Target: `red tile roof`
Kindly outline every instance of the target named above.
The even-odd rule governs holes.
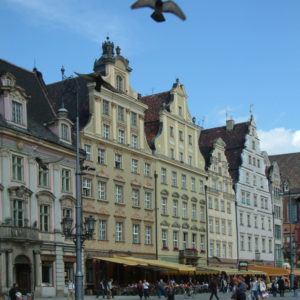
[[[229,172],[232,178],[234,183],[239,180],[239,168],[242,162],[241,155],[244,148],[245,142],[245,138],[249,131],[249,122],[242,123],[236,124],[232,130],[227,130],[226,126],[215,128],[203,130],[200,135],[199,144],[200,150],[204,157],[206,162],[206,166],[208,167],[210,154],[211,150],[212,150],[214,141],[218,138],[222,138],[222,140],[226,143],[225,150],[225,154],[227,158],[229,165]]]
[[[160,118],[159,114],[164,105],[165,105],[169,104],[171,97],[169,90],[168,92],[164,92],[157,94],[146,96],[141,98],[140,101],[148,106],[148,108],[145,113],[145,130],[147,141],[151,149],[155,149],[153,138],[156,137],[159,131],[160,125]]]
[[[290,183],[290,191],[293,193],[300,193],[300,152],[296,152],[298,153],[294,153],[275,155],[270,155],[269,158],[271,162],[276,161],[278,164],[282,180],[288,179]]]

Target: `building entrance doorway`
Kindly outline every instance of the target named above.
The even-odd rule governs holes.
[[[15,265],[16,283],[18,283],[20,291],[24,294],[31,292],[31,268],[29,259],[25,256],[24,255],[20,255],[16,257],[15,261]]]

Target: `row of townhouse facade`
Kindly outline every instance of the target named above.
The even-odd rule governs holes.
[[[117,256],[130,256],[147,259],[156,259],[199,266],[211,265],[236,267],[239,260],[274,265],[274,253],[276,248],[276,260],[281,261],[281,239],[273,240],[274,230],[282,219],[281,198],[276,194],[277,214],[273,213],[275,203],[270,190],[280,187],[279,168],[271,165],[260,149],[253,116],[248,123],[235,124],[230,119],[224,127],[203,130],[188,111],[186,90],[177,78],[170,91],[143,97],[131,88],[129,63],[108,38],[102,45],[103,54],[95,61],[94,68],[114,89],[95,89],[95,83],[86,81],[79,77],[67,79],[46,86],[38,70],[31,72],[1,60],[2,81],[0,98],[1,102],[1,154],[1,167],[0,230],[6,233],[0,236],[0,281],[1,290],[6,292],[14,281],[20,281],[24,291],[33,291],[41,295],[59,295],[63,293],[66,280],[74,278],[75,262],[74,244],[63,236],[61,225],[62,218],[68,216],[74,219],[75,195],[75,156],[73,126],[77,113],[75,102],[78,101],[80,125],[80,147],[85,153],[84,168],[81,173],[83,218],[92,215],[96,221],[93,238],[84,242],[84,257],[85,287],[96,290],[100,279],[112,277],[118,280],[127,280],[124,267],[105,264],[105,258]],[[24,277],[20,271],[25,266],[27,271]],[[264,173],[268,166],[268,177]],[[15,180],[19,173],[23,176]],[[6,138],[8,132],[14,133]],[[133,271],[133,276],[139,271]]]

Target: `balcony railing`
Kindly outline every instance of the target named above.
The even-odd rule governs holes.
[[[198,256],[198,252],[197,250],[185,249],[183,250],[179,250],[179,257],[182,258],[197,258]]]
[[[11,239],[23,241],[26,240],[39,240],[39,231],[37,228],[27,227],[17,227],[5,225],[1,225],[0,228],[0,239]]]

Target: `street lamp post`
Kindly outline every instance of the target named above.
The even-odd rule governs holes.
[[[63,232],[66,238],[73,238],[75,243],[76,249],[76,262],[75,285],[75,300],[81,300],[84,298],[83,287],[82,254],[82,245],[85,239],[92,239],[93,234],[94,230],[95,220],[91,215],[87,218],[85,218],[84,227],[84,231],[82,228],[82,213],[81,190],[81,174],[82,176],[80,165],[80,150],[79,123],[78,84],[75,78],[76,88],[76,211],[75,230],[75,234],[72,233],[74,228],[72,226],[73,220],[69,217],[65,217],[62,221]],[[68,78],[64,77],[64,70],[62,67],[62,75],[63,80]]]
[[[290,289],[292,289],[294,284],[294,264],[293,266],[294,260],[293,242],[292,235],[292,226],[293,222],[292,217],[292,201],[291,197],[290,186],[288,180],[285,180],[284,185],[284,193],[288,193],[289,197],[289,208],[288,212],[290,229],[289,238],[290,236]]]

